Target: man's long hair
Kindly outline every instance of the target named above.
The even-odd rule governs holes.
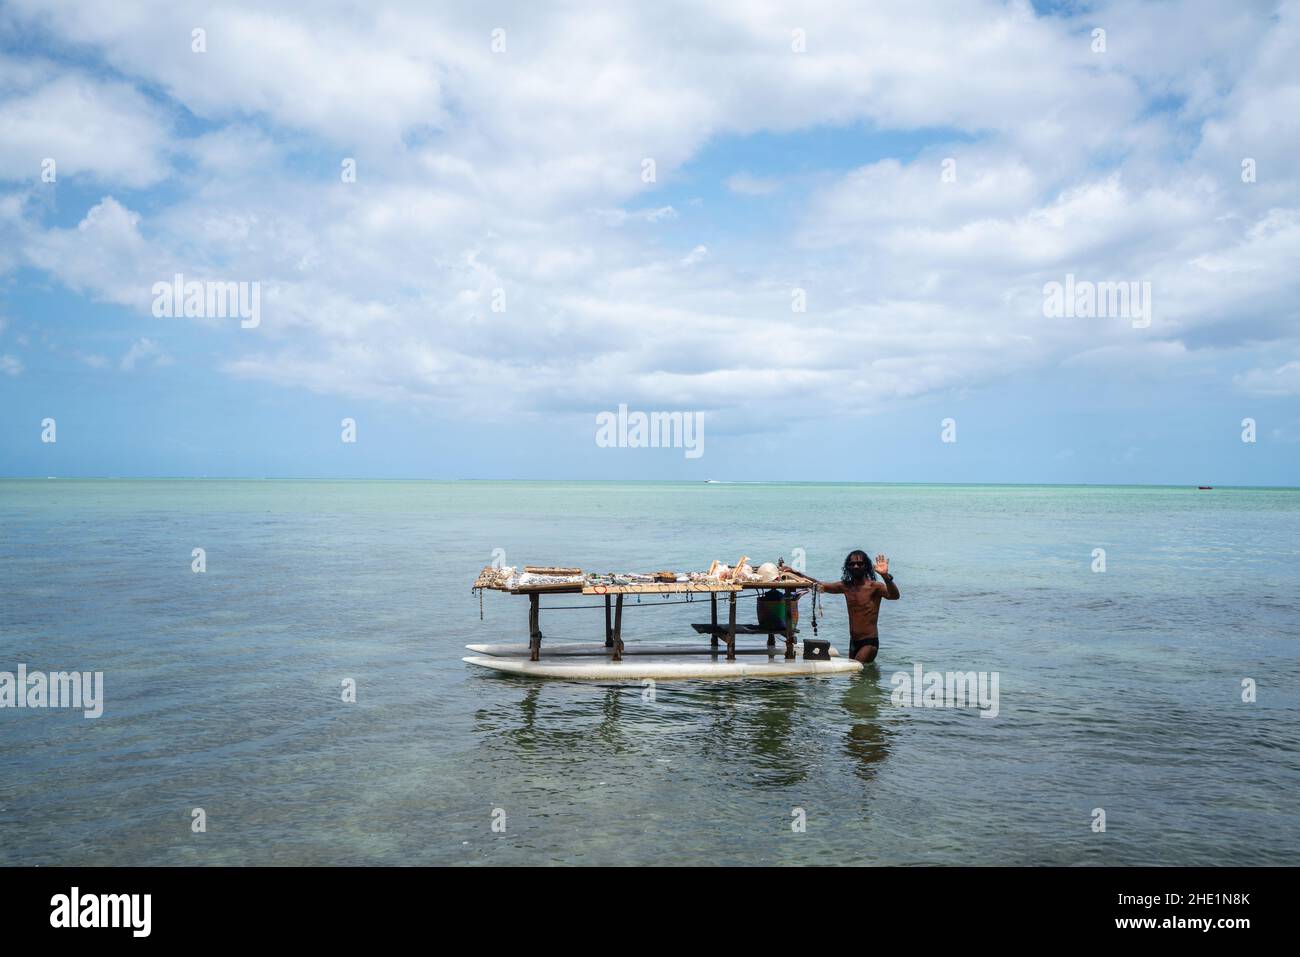
[[[866,576],[869,580],[876,581],[876,575],[869,556],[865,551],[859,550],[854,550],[847,555],[842,566],[842,582],[847,585],[852,583],[852,576],[849,569],[849,561],[858,555],[862,556],[865,564]]]

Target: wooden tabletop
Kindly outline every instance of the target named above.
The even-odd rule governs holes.
[[[731,593],[746,590],[763,590],[774,589],[788,591],[813,588],[813,582],[767,582],[749,581],[738,583],[718,581],[710,582],[691,582],[660,582],[611,585],[579,583],[543,583],[532,585],[522,585],[508,590],[512,594],[565,593],[592,595],[711,593]]]
[[[742,586],[733,582],[713,581],[702,582],[696,581],[685,582],[660,582],[611,585],[595,584],[587,584],[582,587],[582,593],[590,595],[613,594],[665,594],[688,593],[732,593],[740,591]]]

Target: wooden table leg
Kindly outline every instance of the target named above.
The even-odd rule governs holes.
[[[604,600],[605,610],[605,647],[613,647],[613,633],[611,621],[611,599],[609,595],[606,595]]]
[[[712,630],[710,634],[710,641],[711,651],[716,654],[718,647],[718,617],[717,592],[710,592],[711,608],[711,618]]]
[[[620,593],[616,597],[616,601],[614,614],[613,637],[613,650],[612,660],[617,662],[622,660],[623,644],[621,637],[621,623],[624,595]]]
[[[734,591],[729,594],[728,627],[726,636],[727,648],[727,653],[726,660],[731,661],[735,661],[736,617],[736,595]]]
[[[530,603],[529,612],[529,631],[530,661],[539,661],[540,657],[541,636],[539,620],[539,595],[535,593],[529,596]]]
[[[787,660],[796,658],[795,649],[795,633],[794,612],[796,605],[795,599],[788,597],[785,600],[785,605],[787,625],[785,638],[786,640],[786,648],[785,657]]]

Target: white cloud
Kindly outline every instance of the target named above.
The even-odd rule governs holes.
[[[740,195],[753,196],[771,195],[781,187],[778,179],[770,177],[757,177],[742,171],[729,177],[725,182],[726,187],[731,191]]]
[[[32,231],[23,246],[29,264],[55,275],[72,289],[85,292],[101,300],[133,307],[147,314],[152,298],[150,291],[153,282],[170,274],[163,265],[166,257],[140,233],[141,216],[108,195],[88,210],[76,227]]]
[[[365,8],[337,7],[338,17],[266,12],[259,3],[206,3],[182,6],[163,1],[99,8],[92,17],[77,0],[15,3],[14,10],[60,39],[98,49],[112,68],[156,85],[196,115],[220,123],[257,115],[286,128],[323,134],[338,143],[377,140],[391,146],[411,123],[440,123],[443,117],[435,55],[455,42],[451,35],[407,34],[387,15],[364,17]],[[206,53],[192,50],[191,32],[196,26],[206,30]]]
[[[55,182],[88,178],[95,181],[142,188],[158,182],[168,174],[168,121],[160,109],[129,84],[101,80],[40,61],[33,63],[16,62],[12,57],[0,56],[0,178],[54,186],[41,181],[46,159],[54,161]]]
[[[1149,375],[1153,369],[1161,364],[1179,362],[1188,358],[1189,352],[1182,342],[1175,340],[1153,340],[1123,343],[1088,349],[1066,358],[1060,363],[1064,367],[1079,367],[1105,369],[1123,368]]]
[[[682,266],[692,266],[704,260],[708,255],[708,248],[703,245],[697,245],[684,257],[680,261]]]
[[[1292,101],[1297,5],[1282,4],[1275,18],[1194,3],[1103,7],[1088,14],[1112,24],[1107,55],[1093,55],[1079,21],[1035,15],[1026,2],[871,6],[833,1],[801,11],[810,51],[791,55],[786,11],[744,3],[589,9],[505,4],[488,21],[469,7],[400,2],[264,15],[254,3],[226,2],[183,10],[167,3],[109,7],[88,18],[72,2],[15,0],[11,10],[105,67],[61,71],[54,87],[41,85],[47,61],[7,60],[22,150],[13,161],[26,170],[32,149],[69,124],[28,115],[46,96],[53,116],[88,111],[137,134],[129,145],[105,137],[96,175],[139,184],[172,173],[177,190],[128,201],[104,196],[75,228],[47,227],[39,201],[0,195],[0,269],[33,265],[74,289],[148,317],[151,283],[173,275],[262,282],[262,326],[248,336],[226,323],[225,372],[327,393],[456,404],[459,408],[554,408],[631,392],[645,402],[690,401],[695,407],[744,409],[761,389],[797,395],[807,410],[848,399],[885,402],[1058,364],[1183,366],[1221,346],[1288,341],[1300,236]],[[694,204],[690,162],[718,138],[793,133],[836,125],[887,132],[941,130],[949,141],[882,159],[791,151],[780,175],[733,174],[724,186],[745,196],[782,192],[794,221],[722,237],[708,199]],[[1143,338],[1121,325],[1042,320],[1041,284],[1070,272],[1090,280],[1151,280],[1157,317]],[[186,111],[202,119],[203,132],[172,141],[165,118]],[[1238,153],[1260,156],[1261,182],[1241,184]],[[197,22],[208,30],[208,54],[191,53],[188,32]],[[509,52],[492,55],[487,30],[505,23]],[[792,315],[790,290],[808,289],[809,312]],[[339,181],[342,157],[358,159],[357,183]],[[657,185],[641,181],[642,159],[656,160]],[[956,159],[956,182],[941,181],[941,162]],[[1215,31],[1191,27],[1215,8]],[[1152,97],[1168,98],[1178,106],[1152,111]],[[491,311],[499,288],[507,309]]]
[[[24,370],[24,366],[20,359],[10,354],[2,354],[0,357],[0,373],[14,377],[20,375]]]
[[[1272,369],[1257,368],[1234,377],[1234,384],[1243,391],[1259,395],[1278,396],[1287,396],[1300,395],[1300,361],[1292,361]]]
[[[163,366],[172,364],[173,360],[163,352],[156,341],[146,338],[141,338],[134,343],[124,355],[120,361],[119,366],[122,370],[130,372],[135,370],[138,364],[145,360],[152,360],[151,364],[155,366]]]

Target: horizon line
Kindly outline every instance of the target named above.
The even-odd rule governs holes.
[[[802,485],[848,485],[881,486],[912,485],[943,487],[981,486],[1004,487],[1115,488],[1150,488],[1208,490],[1228,489],[1241,490],[1279,490],[1300,491],[1300,486],[1272,485],[1201,485],[1193,483],[1025,482],[983,481],[947,482],[892,480],[883,481],[762,479],[758,480],[705,479],[547,478],[445,478],[411,477],[303,476],[204,476],[182,475],[120,476],[105,475],[61,476],[0,476],[0,481],[148,481],[271,482],[370,482],[489,483],[493,482],[651,484]]]

